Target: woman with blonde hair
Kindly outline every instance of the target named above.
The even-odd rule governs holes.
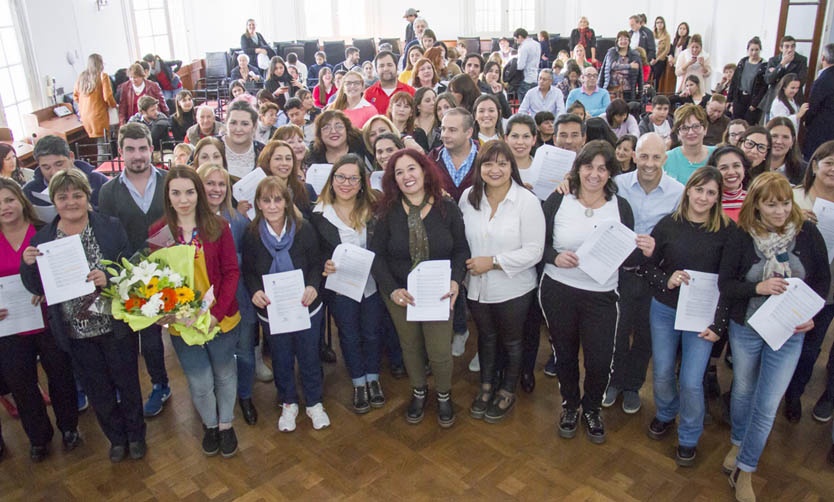
[[[361,129],[370,118],[378,113],[376,107],[366,100],[363,95],[364,83],[364,78],[360,72],[351,69],[343,78],[341,86],[336,95],[336,99],[329,108],[331,110],[340,110],[344,112],[350,120],[354,127]]]
[[[109,109],[117,106],[109,76],[103,70],[103,60],[100,54],[93,53],[88,57],[87,68],[78,76],[73,93],[73,99],[78,105],[82,124],[88,137],[97,139],[99,144],[105,144],[107,140],[107,132],[110,128]]]

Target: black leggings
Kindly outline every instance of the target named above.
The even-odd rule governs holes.
[[[521,368],[523,325],[531,304],[534,299],[535,289],[521,296],[501,303],[494,303],[488,304],[470,300],[468,304],[473,319],[478,329],[478,352],[480,363],[481,384],[495,384],[496,356],[498,352],[499,341],[506,355],[506,369],[501,387],[505,390],[514,394]]]

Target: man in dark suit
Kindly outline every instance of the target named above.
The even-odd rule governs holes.
[[[766,83],[769,87],[766,95],[760,102],[759,108],[766,113],[765,114],[769,113],[772,104],[776,96],[776,87],[780,80],[788,73],[793,73],[797,75],[800,81],[800,89],[795,98],[799,105],[804,101],[804,86],[807,80],[808,70],[807,57],[796,53],[796,41],[794,37],[788,35],[782,38],[780,49],[780,54],[770,58],[768,62],[764,77]]]
[[[809,108],[804,117],[804,123],[806,127],[805,141],[803,151],[805,159],[809,159],[816,149],[823,143],[834,138],[834,71],[829,68],[834,65],[834,42],[823,46],[821,58],[821,71],[812,86],[809,101]]]

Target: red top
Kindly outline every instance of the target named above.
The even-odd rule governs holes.
[[[393,94],[403,91],[407,92],[413,97],[415,93],[415,89],[408,85],[398,81],[395,89],[390,95],[385,92],[378,81],[364,91],[364,98],[373,105],[374,105],[380,115],[386,115],[390,99]]]
[[[34,226],[30,224],[20,247],[16,251],[8,241],[4,234],[0,231],[0,277],[6,277],[20,274],[20,267],[23,252],[29,245],[31,238],[36,234],[36,230]],[[44,328],[21,333],[17,335],[29,335],[43,332]],[[47,325],[46,318],[44,315],[44,325]]]

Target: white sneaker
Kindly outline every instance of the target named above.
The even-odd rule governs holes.
[[[474,357],[470,362],[468,368],[471,372],[479,372],[480,370],[479,353],[478,355],[477,351]]]
[[[469,336],[469,332],[468,330],[461,334],[456,333],[453,335],[452,348],[452,354],[455,358],[463,355],[465,351],[465,345],[467,340]]]
[[[330,426],[330,420],[322,404],[319,403],[314,406],[306,408],[306,414],[311,419],[315,430],[320,430]]]
[[[282,412],[278,422],[278,430],[284,432],[293,432],[296,428],[296,420],[299,410],[298,404],[292,403],[294,404],[283,404],[282,408]]]
[[[262,345],[258,345],[260,346],[255,347],[255,375],[258,380],[264,382],[269,382],[273,380],[273,373],[271,369],[265,363],[263,359],[262,349]]]

